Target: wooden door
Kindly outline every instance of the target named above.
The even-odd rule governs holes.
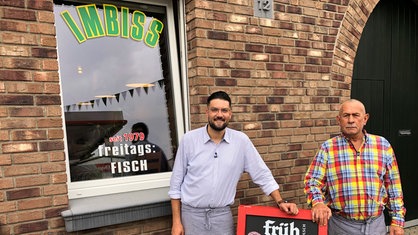
[[[405,205],[407,209],[406,220],[418,219],[418,192],[415,185],[418,178],[418,74],[418,6],[412,1],[403,1],[381,0],[372,13],[362,34],[354,65],[351,97],[363,101],[368,112],[371,116],[366,128],[367,132],[384,136],[391,142],[396,154],[400,169],[404,195]]]

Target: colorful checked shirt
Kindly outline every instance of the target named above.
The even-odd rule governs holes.
[[[363,220],[381,215],[385,205],[390,209],[389,212],[392,218],[391,224],[403,227],[406,210],[404,206],[400,176],[397,163],[394,152],[390,144],[385,138],[364,132],[365,136],[363,146],[357,151],[352,143],[342,135],[331,138],[323,143],[307,172],[304,181],[308,204],[312,206],[318,203],[323,202],[333,210],[345,217],[356,220]]]

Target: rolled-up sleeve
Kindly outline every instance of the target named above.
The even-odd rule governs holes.
[[[181,142],[180,145],[177,151],[173,169],[172,174],[170,181],[170,188],[168,194],[170,198],[175,199],[180,199],[181,197],[181,186],[183,182],[185,174],[186,174],[186,166],[184,166],[185,162],[184,150],[184,146]]]
[[[324,144],[320,150],[319,150],[307,171],[305,176],[304,183],[304,191],[307,197],[307,204],[310,206],[314,206],[318,203],[323,202],[325,200],[322,189],[325,185],[325,178],[326,164],[324,159],[326,159],[326,149]]]
[[[279,186],[275,180],[271,172],[258,152],[255,147],[249,139],[247,139],[247,143],[245,145],[246,149],[245,154],[245,171],[248,172],[252,180],[256,184],[261,188],[265,195],[269,195],[275,190],[279,189]]]
[[[403,195],[401,183],[400,175],[396,158],[391,147],[387,150],[391,160],[387,168],[387,172],[385,176],[385,181],[384,183],[388,193],[389,199],[388,205],[390,209],[390,214],[392,218],[391,225],[402,227],[404,226],[405,220],[406,209],[403,202]]]

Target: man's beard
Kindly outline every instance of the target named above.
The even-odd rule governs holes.
[[[219,126],[221,127],[215,125],[214,121],[215,121],[220,120],[224,120],[221,118],[217,118],[219,119],[216,119],[213,121],[209,121],[209,123],[210,127],[216,131],[221,131],[225,129],[228,125],[227,121],[226,123],[225,121],[222,126]]]

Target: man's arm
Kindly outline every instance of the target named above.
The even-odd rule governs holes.
[[[404,206],[403,195],[399,170],[395,155],[392,148],[390,146],[388,149],[388,154],[390,154],[392,158],[392,162],[387,166],[386,173],[384,177],[384,184],[386,188],[389,197],[389,201],[388,203],[390,211],[390,216],[392,217],[391,226],[391,232],[392,230],[392,226],[394,231],[398,231],[400,229],[397,227],[404,228],[406,209]],[[396,234],[402,234],[400,233],[393,233]]]
[[[276,190],[274,190],[270,195],[277,204],[280,210],[281,210],[287,213],[287,214],[296,215],[299,213],[297,206],[295,203],[290,203],[282,199],[278,189]]]
[[[304,184],[304,191],[307,197],[307,202],[311,209],[312,221],[317,223],[320,225],[326,225],[332,214],[331,210],[328,206],[324,204],[324,196],[322,190],[325,184],[324,180],[325,176],[326,169],[326,165],[325,161],[326,157],[326,151],[323,150],[323,145],[317,153],[310,165],[305,175]]]
[[[180,199],[171,199],[172,215],[172,235],[184,235],[184,229],[181,220],[181,203]]]

